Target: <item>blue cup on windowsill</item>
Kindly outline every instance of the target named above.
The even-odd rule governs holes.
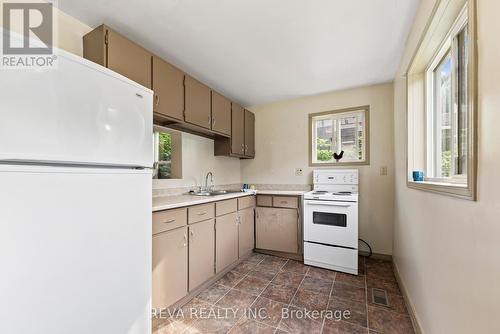
[[[413,181],[416,182],[423,182],[424,180],[424,172],[422,171],[413,171]]]

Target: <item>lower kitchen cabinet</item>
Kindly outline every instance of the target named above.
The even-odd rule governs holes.
[[[153,308],[162,308],[167,307],[184,297],[188,291],[188,258],[187,235],[187,227],[181,227],[176,229],[160,233],[153,236],[152,243],[152,248],[153,270],[152,275],[153,279],[152,284],[152,304]]]
[[[189,225],[189,292],[195,289],[214,275],[214,267],[215,227],[214,229],[215,220],[213,219],[208,220]]]
[[[256,248],[290,253],[296,253],[299,251],[298,246],[298,209],[256,207],[256,220],[255,224],[256,232]]]
[[[239,211],[239,246],[239,257],[243,257],[251,252],[254,248],[254,209],[255,208],[252,207]]]
[[[252,252],[254,248],[254,221],[255,195],[242,197],[185,207],[154,212],[152,221],[153,239],[153,262],[152,303],[154,308],[170,307],[184,298],[196,294],[198,288],[218,274],[227,269],[241,258]]]
[[[215,250],[216,256],[216,272],[218,273],[225,269],[228,266],[238,260],[238,217],[236,211],[216,218],[216,246]]]

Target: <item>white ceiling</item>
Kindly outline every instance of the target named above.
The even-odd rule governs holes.
[[[93,27],[105,23],[132,39],[233,100],[247,106],[353,87],[392,81],[395,75],[409,30],[420,0],[169,0],[59,0],[58,5],[61,10]]]

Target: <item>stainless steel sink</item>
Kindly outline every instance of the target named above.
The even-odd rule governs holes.
[[[190,192],[189,195],[200,196],[211,196],[211,193],[209,192],[201,191],[199,192]]]

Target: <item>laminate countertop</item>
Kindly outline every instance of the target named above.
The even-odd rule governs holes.
[[[301,196],[307,191],[279,190],[255,190],[255,191],[231,193],[213,196],[198,196],[186,194],[178,195],[161,196],[153,197],[153,212],[202,204],[214,202],[246,196],[253,196],[258,194],[267,195],[292,196]]]

